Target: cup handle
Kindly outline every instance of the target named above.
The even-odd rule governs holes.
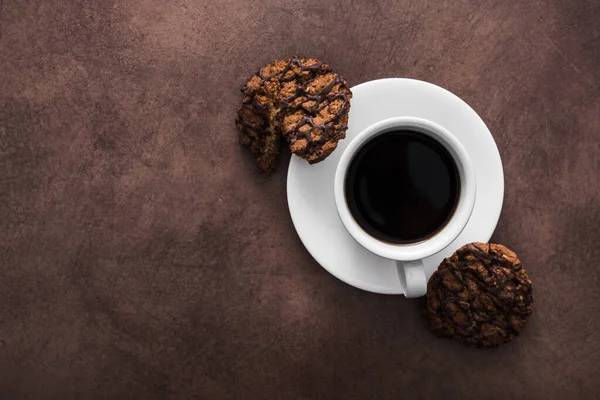
[[[427,281],[424,266],[422,260],[417,260],[413,261],[396,261],[399,278],[404,289],[404,293],[407,298],[414,298],[424,296],[427,290]]]

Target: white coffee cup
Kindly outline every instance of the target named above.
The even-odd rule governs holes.
[[[339,216],[349,234],[362,246],[376,255],[396,261],[399,277],[404,288],[404,293],[407,298],[422,297],[427,291],[427,279],[422,260],[444,249],[456,239],[466,226],[472,214],[476,196],[476,184],[475,175],[470,158],[462,144],[445,128],[429,120],[415,117],[397,117],[378,122],[370,126],[356,136],[343,152],[336,170],[334,182],[334,192],[336,205]],[[420,242],[408,244],[393,244],[379,240],[364,231],[351,214],[345,198],[345,183],[347,170],[354,156],[361,147],[374,138],[387,132],[400,129],[418,132],[431,137],[443,145],[454,159],[460,179],[459,199],[453,214],[449,221],[435,234]]]

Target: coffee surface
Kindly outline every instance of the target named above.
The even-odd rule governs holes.
[[[365,144],[355,155],[348,169],[345,182],[345,196],[351,213],[359,225],[368,233],[377,239],[396,244],[416,243],[430,237],[443,228],[452,216],[458,202],[460,189],[460,179],[456,165],[452,157],[443,145],[434,139],[422,133],[409,130],[395,130],[380,135]]]

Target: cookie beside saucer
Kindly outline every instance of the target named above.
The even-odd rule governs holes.
[[[450,257],[444,260],[428,282],[427,301],[427,322],[430,328],[436,335],[451,338],[475,347],[493,347],[512,340],[521,332],[533,308],[533,295],[532,284],[515,253],[502,245],[475,242],[461,247]]]

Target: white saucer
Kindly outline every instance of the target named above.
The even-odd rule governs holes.
[[[335,170],[342,153],[353,138],[371,124],[391,117],[406,116],[420,117],[433,121],[446,128],[458,138],[469,154],[476,174],[477,196],[471,219],[459,237],[450,246],[423,261],[428,279],[435,270],[440,262],[464,244],[475,241],[488,242],[497,224],[503,203],[504,181],[501,159],[493,137],[483,121],[471,107],[451,92],[432,84],[418,80],[394,78],[367,82],[353,87],[348,131],[345,140],[340,141],[336,150],[323,162],[313,165],[298,157],[292,157],[288,170],[287,189],[288,204],[294,225],[303,244],[319,264],[337,278],[357,288],[372,292],[386,294],[403,294],[403,290],[393,261],[376,256],[359,245],[347,232],[337,214],[333,191]]]

